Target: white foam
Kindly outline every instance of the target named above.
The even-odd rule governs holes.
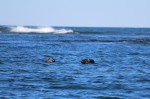
[[[38,27],[34,28],[21,26],[15,26],[17,27],[12,27],[11,30],[11,32],[24,33],[52,33],[59,34],[68,33],[72,33],[73,31],[72,30],[68,30],[64,29],[57,30],[51,27]]]
[[[58,32],[58,34],[63,33],[72,33],[74,31],[72,30],[60,29],[62,30],[55,30],[56,35]]]

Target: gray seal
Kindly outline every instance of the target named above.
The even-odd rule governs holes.
[[[83,64],[94,63],[96,62],[92,59],[85,59],[81,60],[82,65]]]
[[[51,58],[49,58],[45,61],[48,63],[56,62],[55,61],[55,59]]]

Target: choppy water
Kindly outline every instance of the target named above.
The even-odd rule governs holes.
[[[12,27],[1,26],[0,29],[1,33],[0,34],[0,99],[149,99],[150,97],[150,29],[146,28],[103,28],[65,27],[58,27],[46,29],[46,30],[34,28],[29,31],[28,28],[21,27],[22,31],[20,29],[17,31],[12,31]],[[95,60],[96,64],[81,64],[80,61],[85,58],[91,58]],[[48,57],[53,57],[57,61],[54,63],[46,63],[45,61]],[[13,29],[17,27],[13,27]]]

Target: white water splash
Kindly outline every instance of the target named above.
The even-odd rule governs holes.
[[[21,26],[16,26],[18,27],[13,27],[11,28],[11,32],[24,33],[52,33],[59,34],[68,33],[72,33],[73,31],[74,30],[69,30],[63,29],[57,30],[51,27],[38,27],[34,28]]]

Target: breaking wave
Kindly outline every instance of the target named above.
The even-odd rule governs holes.
[[[55,29],[51,27],[33,27],[35,28],[31,27],[19,26],[15,26],[17,27],[11,27],[10,32],[24,33],[52,33],[59,34],[63,33],[61,34],[66,33],[72,33],[73,31],[74,30],[60,29]]]

